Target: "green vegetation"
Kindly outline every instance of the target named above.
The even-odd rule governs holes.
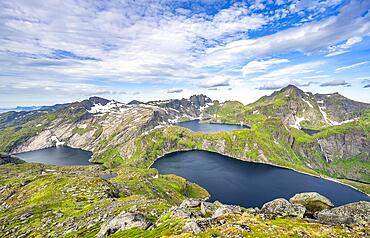
[[[1,230],[6,231],[13,229],[19,234],[28,234],[28,236],[41,237],[51,236],[64,237],[84,236],[85,237],[94,236],[100,228],[102,213],[112,217],[123,211],[127,211],[134,208],[142,212],[154,214],[154,220],[175,204],[179,204],[185,197],[202,198],[209,196],[207,191],[195,184],[187,182],[184,178],[173,175],[160,176],[155,169],[141,169],[122,167],[116,171],[118,176],[109,182],[100,178],[98,174],[105,173],[99,166],[63,167],[29,163],[18,165],[9,164],[0,166],[0,187],[7,187],[0,192],[0,201],[3,205],[0,209],[0,223],[4,226]],[[81,227],[73,232],[67,230],[76,226]],[[0,233],[0,237],[7,237],[6,233]],[[92,224],[90,227],[85,224]]]

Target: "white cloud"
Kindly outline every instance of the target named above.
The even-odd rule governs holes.
[[[200,83],[198,86],[204,88],[214,88],[219,87],[230,86],[230,79],[226,77],[222,76],[215,76],[215,77],[208,79]]]
[[[167,93],[179,93],[183,92],[183,89],[175,88],[173,89],[171,89],[167,90]]]
[[[327,78],[331,76],[328,75],[314,75],[310,76],[306,76],[303,78],[308,79],[314,79]]]
[[[315,51],[336,44],[353,37],[361,37],[370,34],[370,15],[366,13],[370,6],[370,1],[352,1],[341,9],[340,13],[336,16],[330,17],[317,22],[310,22],[297,27],[290,28],[273,34],[254,39],[245,39],[232,42],[224,46],[220,46],[213,48],[207,50],[207,54],[204,59],[206,64],[210,66],[228,64],[242,59],[279,53],[296,52],[303,52],[303,53]]]
[[[349,86],[351,85],[344,80],[331,80],[333,81],[326,82],[322,84],[320,84],[321,87],[336,86]]]
[[[350,38],[344,43],[339,45],[333,46],[328,47],[329,52],[326,56],[325,54],[326,57],[330,57],[339,55],[350,52],[348,49],[354,45],[361,42],[364,39],[361,37],[356,36]]]
[[[336,5],[339,1],[312,1],[308,8],[314,16],[304,13],[308,23],[297,25],[283,25],[276,19],[300,12],[302,7],[295,3],[286,3],[279,7],[278,13],[264,13],[254,9],[264,9],[267,4],[254,4],[253,8],[244,4],[235,4],[217,13],[217,6],[221,5],[219,1],[205,0],[212,9],[212,14],[208,14],[200,9],[193,11],[186,9],[174,9],[168,0],[149,1],[140,0],[85,1],[69,0],[61,1],[9,0],[1,0],[0,8],[0,87],[10,89],[6,95],[12,94],[14,100],[25,93],[36,95],[46,89],[49,95],[87,95],[95,92],[116,95],[115,91],[129,91],[115,87],[123,82],[134,86],[130,91],[143,90],[140,84],[147,83],[162,85],[166,88],[176,85],[186,88],[191,85],[199,85],[204,88],[213,88],[231,85],[236,92],[247,79],[237,75],[242,67],[241,63],[252,61],[243,70],[244,76],[254,70],[261,73],[269,72],[254,80],[298,79],[316,71],[316,67],[302,66],[293,66],[278,70],[273,69],[289,56],[283,55],[292,52],[302,52],[306,54],[318,50],[326,50],[330,46],[335,46],[344,51],[369,35],[370,17],[366,11],[370,5],[369,1],[354,1],[342,7],[339,14],[321,15],[320,5],[326,8]],[[0,94],[0,104],[5,100]],[[58,51],[64,51],[62,58]],[[280,31],[282,25],[286,30]],[[261,58],[266,60],[255,61]]]
[[[357,63],[350,65],[337,68],[336,71],[339,72],[346,70],[347,70],[358,67],[364,65],[368,63],[368,61],[364,61],[364,62]]]
[[[330,57],[339,55],[344,54],[350,52],[349,50],[339,50],[341,51],[336,51],[326,54],[325,57]]]
[[[276,64],[286,63],[290,61],[286,59],[269,59],[267,60],[255,60],[250,62],[244,66],[243,67],[241,71],[243,76],[254,73],[263,72],[267,70],[270,67]]]
[[[280,89],[289,85],[294,85],[300,87],[304,87],[311,86],[309,85],[316,83],[314,82],[301,83],[294,80],[286,79],[281,79],[283,80],[278,80],[266,82],[261,84],[256,88],[259,90],[275,90]]]
[[[254,78],[252,79],[253,81],[272,80],[278,80],[285,79],[296,80],[297,78],[298,77],[303,76],[306,74],[316,72],[317,68],[324,64],[325,64],[325,62],[319,61],[315,62],[312,62],[294,65],[288,66],[280,69],[274,70],[270,72]]]

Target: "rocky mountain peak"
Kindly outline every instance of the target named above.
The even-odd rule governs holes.
[[[93,96],[86,100],[81,101],[81,104],[85,109],[90,110],[95,105],[99,105],[103,106],[107,105],[110,101],[110,100],[95,96]]]
[[[289,85],[285,87],[280,90],[279,92],[291,95],[292,96],[304,97],[305,96],[305,92],[297,87],[298,86],[293,85]]]
[[[200,108],[198,107],[203,107],[208,103],[212,103],[212,100],[208,97],[205,95],[201,94],[199,95],[192,95],[189,99],[194,105],[195,107]]]
[[[143,102],[137,100],[133,100],[128,103],[126,104],[129,105],[134,105],[143,104]]]

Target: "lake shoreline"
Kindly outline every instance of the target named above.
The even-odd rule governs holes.
[[[291,168],[286,166],[278,165],[261,161],[258,162],[254,161],[245,160],[237,158],[231,156],[226,154],[213,151],[198,149],[186,149],[184,150],[179,150],[166,153],[161,156],[158,157],[153,161],[151,163],[148,167],[148,169],[151,168],[154,163],[159,159],[165,156],[179,152],[201,151],[203,151],[222,155],[239,161],[247,162],[257,164],[261,164],[268,165],[280,168],[285,169],[291,170],[301,174],[312,176],[314,177],[323,179],[350,187],[351,188],[366,195],[370,198],[370,194],[367,193],[353,186],[337,180],[335,178],[329,177],[324,177],[321,175],[312,174],[307,172],[296,170],[298,169]],[[359,181],[354,181],[357,182]]]

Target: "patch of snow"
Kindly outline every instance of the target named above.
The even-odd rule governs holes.
[[[322,100],[318,101],[316,102],[322,104],[325,102]]]
[[[327,115],[325,111],[322,109],[327,109],[324,107],[319,107],[319,109],[326,123],[329,123],[329,121],[327,117]]]
[[[303,117],[302,118],[298,117],[295,117],[295,124],[293,125],[289,125],[292,127],[299,129],[301,129],[300,122],[305,121],[303,120],[307,120]]]
[[[358,118],[356,118],[347,120],[341,122],[331,121],[332,123],[332,125],[340,125],[355,121],[356,120],[358,120]]]
[[[104,113],[112,111],[113,108],[117,107],[117,103],[113,102],[115,101],[111,101],[109,102],[105,105],[101,105],[100,103],[96,104],[94,104],[94,106],[89,110],[87,111],[90,113],[95,114],[100,113]]]
[[[56,146],[60,146],[64,145],[64,142],[60,141],[59,140],[56,136],[52,136],[51,139],[53,142],[56,142]]]
[[[259,114],[259,112],[260,111],[257,110],[253,111],[253,114]]]
[[[313,108],[312,104],[308,101],[302,98],[302,100],[306,103],[312,108]]]

